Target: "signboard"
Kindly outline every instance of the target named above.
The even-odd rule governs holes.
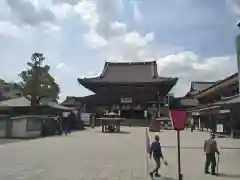
[[[192,116],[199,116],[201,114],[198,112],[192,112]]]
[[[173,124],[174,130],[181,131],[179,130],[184,130],[184,127],[187,116],[187,112],[182,110],[170,110],[170,116]]]
[[[92,114],[88,113],[81,113],[81,119],[84,123],[85,125],[89,125],[90,123],[90,115]]]
[[[195,106],[199,105],[199,104],[198,100],[194,99],[187,99],[185,98],[180,100],[181,105],[186,106]]]
[[[132,103],[132,98],[121,98],[121,103]]]
[[[217,124],[217,132],[219,133],[223,133],[223,124]]]
[[[69,116],[70,112],[63,112],[63,117],[66,118]]]
[[[222,114],[226,113],[230,113],[230,110],[220,110],[221,115]]]

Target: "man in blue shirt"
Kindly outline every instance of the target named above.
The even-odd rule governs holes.
[[[161,160],[160,160],[161,158],[164,159],[161,149],[161,146],[159,141],[159,137],[158,135],[155,136],[155,140],[151,145],[149,155],[150,153],[150,158],[151,158],[153,154],[153,158],[156,164],[156,168],[148,174],[152,177],[153,177],[154,174],[156,177],[160,177],[159,173],[158,172],[158,171],[160,167]]]

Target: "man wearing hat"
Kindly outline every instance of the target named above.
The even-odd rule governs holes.
[[[220,154],[218,149],[216,140],[215,139],[215,134],[213,133],[211,133],[209,139],[205,141],[204,146],[204,151],[206,155],[205,168],[205,173],[208,174],[209,174],[209,166],[211,163],[211,173],[212,175],[216,175],[215,169],[216,167],[216,160],[215,153]]]
[[[148,174],[152,177],[153,177],[154,174],[156,177],[160,177],[159,173],[158,172],[158,171],[160,167],[160,162],[161,164],[160,160],[161,158],[164,159],[162,152],[161,147],[159,140],[159,135],[156,134],[155,136],[155,140],[151,145],[149,155],[150,153],[150,159],[153,154],[153,158],[156,164],[156,168]],[[164,162],[167,166],[167,162],[165,161]]]

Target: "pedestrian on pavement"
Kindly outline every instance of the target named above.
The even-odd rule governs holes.
[[[152,171],[149,174],[152,179],[154,174],[156,177],[160,177],[160,174],[158,172],[160,168],[161,161],[161,157],[162,158],[165,164],[166,165],[167,165],[167,161],[164,160],[163,154],[161,148],[161,146],[159,140],[160,139],[158,135],[155,135],[155,141],[153,142],[152,143],[150,147],[150,153],[149,151],[150,158],[151,158],[153,154],[153,158],[156,164],[156,168]]]
[[[68,126],[68,122],[66,117],[64,117],[63,120],[63,126],[62,124],[63,130],[65,135],[68,135],[69,131]]]
[[[209,166],[211,163],[211,173],[212,175],[216,175],[215,168],[216,170],[216,159],[215,154],[218,153],[216,154],[220,155],[217,145],[217,143],[215,139],[215,134],[213,133],[211,133],[209,139],[205,141],[204,146],[204,151],[206,155],[205,168],[205,173],[208,174],[209,174]]]
[[[192,118],[190,122],[191,130],[192,133],[194,129],[194,119]]]

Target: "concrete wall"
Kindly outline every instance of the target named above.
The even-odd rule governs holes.
[[[11,137],[26,137],[26,118],[22,118],[21,117],[12,119],[13,121],[12,126]]]
[[[0,138],[3,137],[7,136],[6,135],[6,129],[7,127],[6,126],[7,116],[1,116],[0,114]]]
[[[36,119],[38,117],[30,116],[21,116],[17,117],[11,118],[13,122],[12,130],[11,133],[11,137],[18,138],[31,138],[40,137],[41,133],[41,125],[38,130],[30,130],[32,131],[27,130],[27,123],[28,121],[32,121]]]

